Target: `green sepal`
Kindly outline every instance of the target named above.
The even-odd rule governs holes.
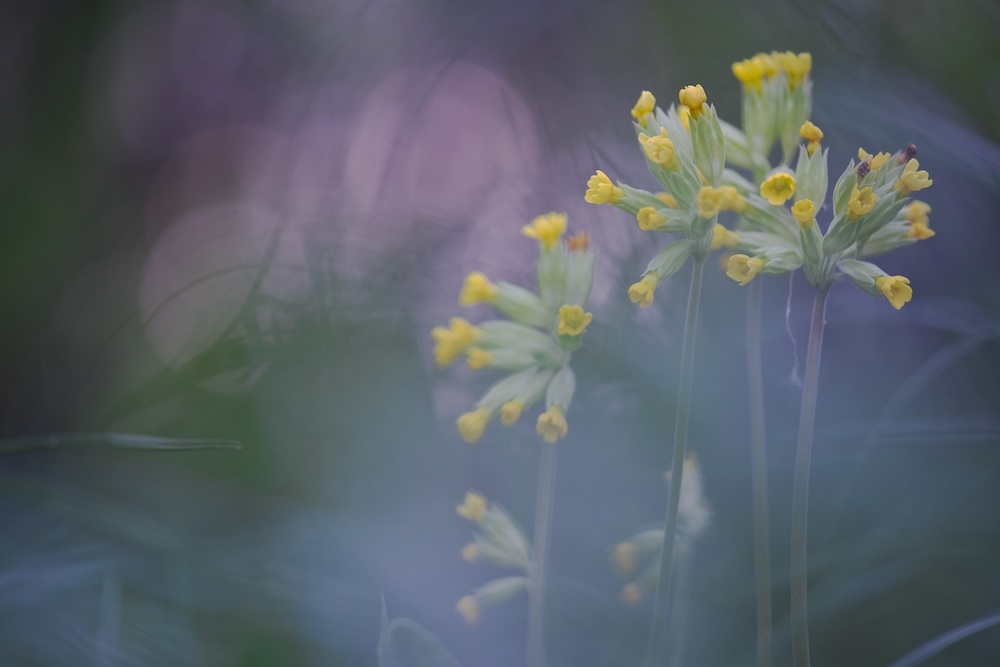
[[[660,282],[664,280],[678,271],[695,248],[695,242],[689,239],[680,239],[669,244],[649,262],[643,275],[655,272]]]
[[[818,211],[825,200],[828,188],[828,149],[817,150],[811,157],[805,147],[800,146],[800,151],[795,174],[796,189],[793,201],[797,202],[806,199],[812,200]]]
[[[568,408],[572,400],[576,387],[575,375],[570,367],[566,365],[555,373],[548,385],[545,396],[546,408],[557,405],[563,408],[564,410]]]
[[[554,316],[551,308],[546,305],[539,296],[524,288],[504,281],[499,281],[495,284],[497,291],[496,298],[489,302],[493,307],[513,319],[530,326],[545,329],[549,328],[554,321]],[[539,268],[539,284],[543,282],[543,265],[540,255]],[[544,281],[548,290],[553,279],[546,273]]]
[[[873,263],[852,259],[842,259],[837,263],[837,268],[845,275],[860,289],[869,295],[882,298],[882,294],[875,285],[875,281],[879,277],[887,275],[882,269]]]

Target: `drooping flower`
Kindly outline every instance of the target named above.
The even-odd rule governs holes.
[[[915,200],[905,206],[901,212],[904,219],[910,223],[907,236],[917,240],[925,240],[935,235],[934,231],[930,229],[929,213],[931,212],[931,207],[924,202]]]
[[[638,211],[636,216],[639,228],[644,231],[653,231],[665,225],[666,221],[666,217],[661,214],[653,207],[644,207]]]
[[[457,603],[456,608],[467,624],[474,625],[478,623],[481,613],[479,606],[474,597],[468,595],[462,597]]]
[[[875,283],[876,287],[887,299],[894,308],[898,310],[902,308],[905,303],[909,302],[912,298],[912,289],[910,286],[910,282],[906,277],[898,276],[882,276],[876,279]]]
[[[557,334],[564,335],[578,336],[582,333],[592,320],[593,314],[586,312],[580,305],[562,305],[558,311],[558,323]]]
[[[502,405],[500,412],[500,419],[502,424],[506,426],[510,426],[516,423],[520,418],[526,406],[523,400],[514,399]]]
[[[717,189],[710,186],[700,188],[697,194],[696,200],[698,215],[706,219],[711,218],[726,208],[728,198],[725,192],[721,188]]]
[[[488,408],[484,407],[480,407],[460,415],[456,421],[456,425],[460,435],[466,442],[472,444],[480,439],[490,418],[490,412]]]
[[[648,116],[654,112],[656,104],[655,97],[648,91],[642,91],[641,95],[631,111],[632,116],[641,127],[646,127]]]
[[[463,353],[483,334],[482,330],[472,325],[467,321],[461,318],[451,318],[448,328],[440,327],[433,327],[431,335],[435,342],[433,355],[439,368],[447,366]]]
[[[624,191],[620,188],[614,185],[608,176],[602,170],[597,170],[595,174],[589,179],[587,184],[588,188],[585,194],[585,202],[596,204],[614,204],[624,197]]]
[[[497,296],[497,289],[482,272],[474,271],[466,276],[459,298],[459,304],[463,306],[471,306],[483,302],[489,303]]]
[[[468,520],[478,523],[484,519],[488,505],[486,498],[477,492],[471,490],[465,493],[462,504],[456,506],[456,511],[458,515]]]
[[[564,213],[551,212],[535,218],[531,224],[523,227],[522,232],[525,236],[538,240],[549,251],[559,240],[566,231],[567,217]]]
[[[766,199],[771,205],[780,206],[793,196],[795,191],[795,179],[791,174],[783,172],[778,172],[768,177],[760,186],[760,195]]]
[[[726,275],[743,287],[747,284],[764,269],[765,263],[763,259],[756,257],[750,257],[744,254],[734,254],[728,259]]]
[[[536,428],[537,433],[548,443],[553,444],[559,439],[565,437],[568,431],[568,425],[566,421],[563,409],[557,405],[552,405],[538,417]]]
[[[910,193],[919,191],[931,186],[934,182],[929,177],[928,171],[922,170],[918,170],[919,166],[919,162],[914,158],[908,161],[895,186],[896,191],[902,196],[908,196]]]
[[[659,281],[657,273],[649,273],[643,277],[640,281],[630,286],[628,292],[629,299],[641,307],[648,307],[653,301],[655,290]]]
[[[738,233],[729,230],[723,225],[716,223],[713,229],[713,233],[711,243],[711,249],[716,250],[725,247],[735,247],[739,242],[740,237]]]

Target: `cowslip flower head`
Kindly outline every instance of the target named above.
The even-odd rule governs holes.
[[[757,257],[750,257],[744,254],[734,254],[728,259],[726,275],[733,280],[739,283],[740,286],[744,286],[762,271],[765,265],[765,260]]]
[[[795,179],[791,174],[784,172],[778,172],[768,177],[760,186],[760,195],[766,199],[768,203],[774,206],[781,206],[794,195],[795,189]]]
[[[653,301],[655,290],[659,281],[657,273],[651,273],[646,275],[638,282],[630,286],[628,292],[629,299],[643,308],[648,307]]]
[[[659,134],[651,137],[644,133],[638,134],[638,140],[644,154],[650,161],[667,169],[672,169],[676,167],[678,162],[675,150],[675,146],[666,129],[661,127]]]
[[[460,415],[456,421],[456,425],[459,433],[464,440],[470,444],[474,443],[480,439],[490,418],[490,412],[488,408],[484,407],[480,407]]]
[[[731,231],[721,224],[716,223],[714,227],[711,242],[711,249],[716,250],[725,247],[735,247],[739,242],[740,237],[737,232]]]
[[[514,399],[503,404],[500,411],[500,419],[502,424],[506,426],[510,426],[516,423],[520,418],[526,406],[524,401],[518,399]]]
[[[489,303],[496,298],[497,293],[497,289],[482,272],[474,271],[466,276],[459,298],[459,305],[466,306],[471,306],[483,302]]]
[[[585,201],[594,204],[614,204],[624,197],[624,191],[619,187],[617,187],[603,171],[597,170],[595,174],[591,176],[587,183],[588,188],[585,194]]]
[[[648,118],[654,111],[656,104],[655,98],[650,91],[642,91],[641,95],[631,111],[632,116],[641,127],[646,127]]]
[[[727,194],[721,188],[717,189],[710,186],[700,188],[697,194],[696,200],[698,215],[706,219],[711,218],[726,208],[728,200]]]
[[[931,212],[931,207],[924,202],[915,200],[905,206],[901,212],[903,219],[909,222],[909,228],[907,232],[907,237],[918,240],[925,240],[935,235],[934,231],[930,229],[929,213]]]
[[[483,331],[461,318],[451,318],[448,328],[440,327],[434,327],[430,333],[435,343],[433,353],[437,366],[441,368],[448,366],[460,355],[466,351],[476,340],[482,336]]]
[[[563,409],[559,405],[554,405],[550,407],[538,417],[536,428],[537,433],[549,444],[553,444],[559,439],[565,437],[568,431],[568,425],[566,421]]]
[[[882,276],[876,279],[875,284],[876,288],[881,292],[895,309],[899,310],[912,299],[912,289],[907,278],[898,276]]]
[[[584,311],[582,307],[578,305],[562,305],[558,311],[558,322],[557,333],[561,335],[580,336],[593,319],[593,314]]]
[[[790,208],[793,216],[803,229],[808,229],[815,224],[815,213],[816,209],[814,203],[809,199],[804,199],[797,202]]]
[[[467,357],[466,362],[468,367],[473,370],[478,370],[492,365],[494,358],[493,354],[480,348],[473,347],[466,350]]]
[[[465,493],[462,503],[456,506],[456,511],[458,515],[466,519],[477,523],[482,521],[485,517],[488,506],[488,502],[485,497],[477,492],[471,490]]]
[[[688,109],[692,118],[697,119],[703,111],[703,106],[707,99],[706,92],[700,83],[695,85],[689,85],[683,88],[679,92],[679,100],[682,105]]]
[[[934,182],[929,177],[928,171],[922,170],[918,171],[919,163],[915,158],[911,158],[907,163],[902,174],[900,176],[894,187],[900,196],[906,196],[913,192],[919,191],[931,186]]]
[[[859,190],[856,184],[854,185],[851,192],[847,209],[847,216],[848,220],[855,220],[872,212],[877,202],[877,196],[869,185]]]
[[[535,218],[532,223],[522,228],[522,235],[538,240],[546,250],[550,250],[559,240],[566,231],[567,217],[564,213],[551,212]]]
[[[457,603],[456,608],[459,613],[467,624],[474,625],[478,623],[481,615],[481,611],[478,604],[473,596],[466,595],[462,597]]]
[[[638,226],[642,231],[653,231],[662,227],[666,224],[666,217],[658,212],[655,208],[648,206],[639,210],[636,215]]]

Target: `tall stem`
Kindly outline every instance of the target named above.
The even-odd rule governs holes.
[[[675,426],[671,484],[665,519],[663,541],[660,556],[660,564],[655,594],[652,624],[646,659],[646,667],[653,667],[658,661],[666,631],[671,568],[673,558],[677,518],[687,438],[692,388],[695,342],[702,277],[705,257],[695,256],[684,329]]]
[[[537,492],[533,547],[534,557],[531,573],[528,624],[528,667],[545,667],[546,663],[543,620],[549,544],[551,533],[551,523],[554,501],[557,444],[542,443]]]
[[[798,667],[806,667],[810,664],[808,636],[807,601],[807,529],[809,484],[812,446],[816,411],[827,293],[828,287],[817,291],[813,307],[805,372],[796,455],[793,492],[791,547],[791,616],[794,665]]]
[[[771,663],[771,599],[767,481],[764,397],[761,352],[761,297],[763,280],[751,281],[748,299],[747,322],[747,351],[751,430],[752,477],[755,544],[757,614],[757,667],[769,667]]]

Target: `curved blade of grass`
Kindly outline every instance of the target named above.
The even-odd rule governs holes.
[[[207,438],[199,439],[171,438],[138,434],[120,433],[66,433],[9,438],[0,440],[0,456],[28,451],[52,449],[87,447],[108,447],[120,449],[164,451],[183,451],[213,449],[242,449],[242,443],[236,440]]]
[[[889,667],[912,667],[921,663],[961,640],[983,630],[1000,624],[1000,611],[957,627],[925,643],[892,663]]]

